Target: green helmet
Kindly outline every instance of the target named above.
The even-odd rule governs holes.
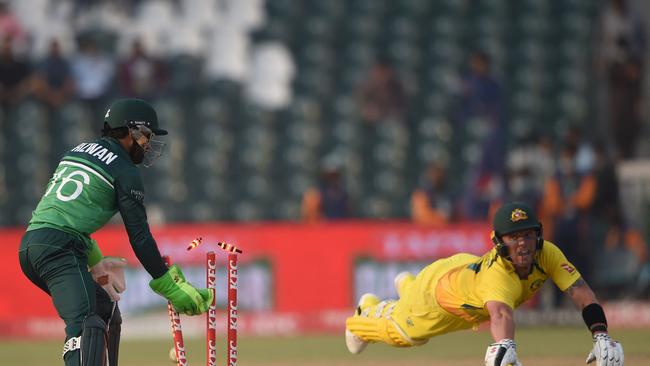
[[[491,238],[496,247],[498,254],[506,259],[511,260],[506,247],[501,238],[504,235],[524,230],[533,229],[537,230],[536,250],[541,252],[544,242],[542,225],[535,213],[529,206],[521,202],[511,202],[505,204],[495,213],[493,221],[493,232]]]
[[[112,128],[127,127],[135,127],[141,125],[147,127],[156,135],[167,135],[167,131],[159,127],[157,115],[153,107],[146,101],[139,99],[118,99],[111,104],[104,117],[104,121]]]
[[[496,213],[493,220],[493,229],[496,236],[500,237],[507,234],[528,229],[535,229],[541,232],[541,225],[533,209],[524,203],[520,202],[511,202],[503,205]]]

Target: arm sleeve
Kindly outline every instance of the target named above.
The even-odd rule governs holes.
[[[158,278],[167,272],[167,268],[161,256],[156,243],[150,231],[146,215],[146,211],[144,205],[144,191],[142,181],[139,175],[130,177],[121,177],[116,182],[116,191],[118,208],[122,218],[134,253],[145,269],[153,278]]]
[[[540,264],[544,270],[560,290],[564,291],[569,287],[582,276],[574,265],[570,263],[562,252],[557,246],[550,242],[546,241],[543,247],[540,260]]]

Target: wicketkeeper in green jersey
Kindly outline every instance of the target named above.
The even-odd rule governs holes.
[[[118,301],[125,288],[123,269],[125,261],[121,258],[103,256],[97,244],[90,235],[106,224],[116,212],[120,212],[134,253],[152,278],[150,286],[154,291],[170,301],[177,311],[194,316],[206,311],[214,295],[210,290],[195,288],[186,281],[180,269],[175,265],[168,268],[163,261],[148,226],[144,203],[144,188],[137,164],[149,165],[161,155],[163,143],[155,138],[168,132],[159,127],[156,111],[146,102],[138,99],[121,99],[114,102],[106,112],[101,137],[93,142],[81,143],[65,154],[55,171],[30,221],[20,246],[19,259],[24,274],[51,297],[56,310],[65,323],[66,338],[63,350],[63,358],[66,366],[117,365],[121,323]]]

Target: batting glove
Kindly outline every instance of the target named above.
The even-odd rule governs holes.
[[[516,351],[516,345],[513,339],[503,339],[498,342],[491,344],[487,349],[485,357],[485,366],[520,366],[522,365],[517,358]]]
[[[611,339],[609,335],[605,333],[598,333],[593,336],[594,342],[593,348],[586,359],[586,363],[591,363],[596,360],[596,366],[624,366],[624,356],[623,349],[620,343]]]
[[[120,294],[126,290],[124,274],[124,268],[126,264],[126,259],[119,257],[104,257],[89,269],[94,281],[98,283],[108,294],[112,301],[116,302],[120,300]]]

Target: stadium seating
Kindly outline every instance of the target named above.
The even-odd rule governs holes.
[[[466,121],[468,129],[459,128],[456,119],[460,83],[470,53],[478,48],[490,52],[494,74],[503,83],[507,134],[519,139],[537,131],[552,131],[559,136],[569,124],[589,120],[589,73],[590,33],[596,10],[594,2],[583,0],[552,2],[537,0],[524,1],[482,0],[474,2],[410,0],[398,1],[376,0],[309,1],[275,0],[266,2],[266,22],[252,33],[253,41],[278,40],[288,45],[297,68],[291,104],[279,110],[266,110],[247,101],[238,82],[203,78],[205,60],[190,48],[168,53],[171,72],[170,92],[155,102],[163,123],[170,131],[166,155],[144,174],[150,204],[161,208],[167,221],[298,219],[301,193],[317,181],[318,168],[332,152],[344,162],[346,181],[354,203],[354,216],[371,218],[408,217],[408,197],[425,166],[433,160],[448,165],[452,185],[461,187],[467,168],[476,163],[487,135],[485,120]],[[99,128],[85,105],[74,101],[52,114],[32,100],[8,109],[1,123],[0,158],[6,171],[0,174],[0,207],[17,210],[1,210],[0,224],[24,224],[58,158],[68,147],[96,135]],[[389,59],[409,94],[406,121],[368,126],[361,122],[356,103],[357,88],[378,56]],[[168,10],[152,3],[142,9],[170,20],[173,16]],[[169,26],[156,21],[153,38]],[[139,24],[152,19],[141,14],[134,15]],[[206,15],[201,24],[208,27],[212,18]],[[2,190],[18,193],[3,196]],[[53,134],[37,133],[45,128]]]

